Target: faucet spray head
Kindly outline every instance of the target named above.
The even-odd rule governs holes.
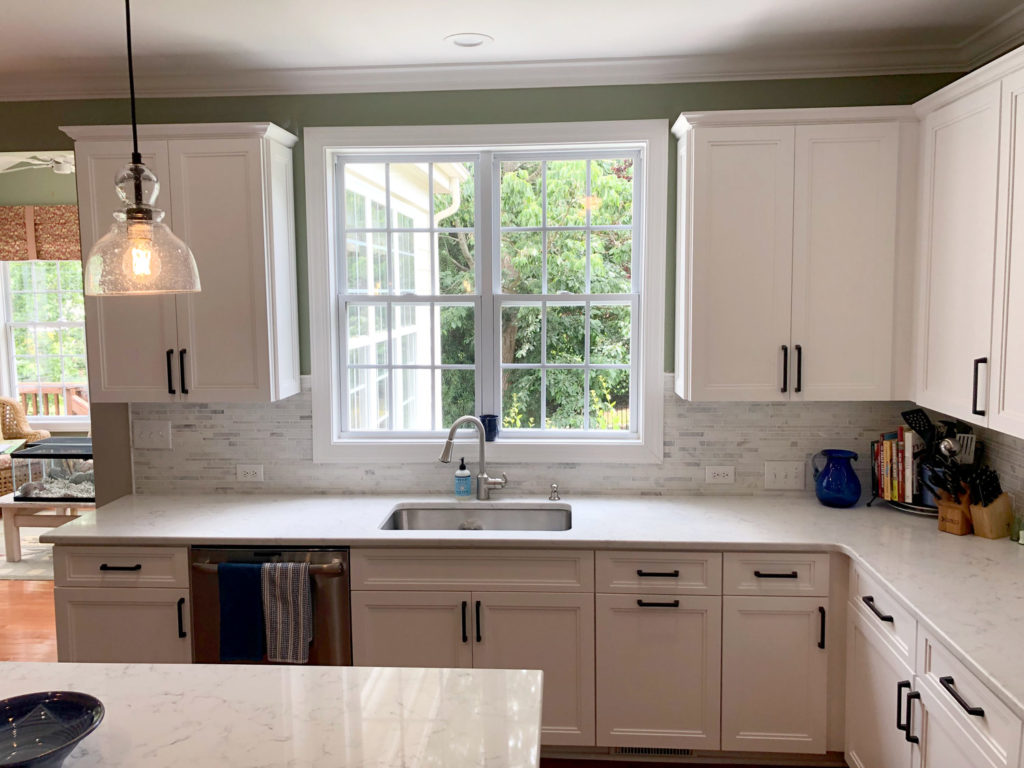
[[[454,447],[454,441],[448,438],[445,443],[439,459],[440,463],[450,463]]]

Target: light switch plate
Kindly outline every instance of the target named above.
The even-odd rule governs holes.
[[[171,429],[171,423],[167,421],[147,420],[133,420],[132,425],[132,444],[135,449],[172,450]]]
[[[803,490],[805,486],[806,465],[804,461],[765,461],[765,489],[774,490]]]
[[[706,484],[732,484],[735,482],[734,471],[734,466],[707,466],[705,480]]]

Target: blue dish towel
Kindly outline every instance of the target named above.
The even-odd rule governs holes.
[[[218,574],[220,612],[220,658],[221,662],[262,661],[265,651],[264,616],[261,589],[261,564],[235,563],[219,563]]]

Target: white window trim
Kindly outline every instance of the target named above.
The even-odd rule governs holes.
[[[499,440],[487,446],[488,460],[495,463],[606,462],[662,462],[663,450],[665,293],[669,128],[667,120],[489,125],[357,127],[353,128],[305,128],[304,139],[313,416],[313,456],[315,463],[436,462],[442,442],[437,437],[400,439],[395,437],[334,439],[342,405],[333,393],[333,374],[342,368],[334,335],[341,326],[333,288],[336,284],[332,257],[334,192],[331,175],[334,153],[354,148],[385,151],[396,147],[424,146],[458,149],[483,146],[574,145],[631,142],[643,144],[646,160],[643,195],[646,204],[640,318],[640,343],[636,349],[643,407],[636,438],[616,439],[579,437]],[[475,434],[468,432],[459,438],[468,458],[476,459]]]

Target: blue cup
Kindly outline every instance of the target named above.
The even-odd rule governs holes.
[[[484,414],[479,416],[485,431],[485,440],[489,442],[495,441],[499,431],[499,417],[495,414]]]

